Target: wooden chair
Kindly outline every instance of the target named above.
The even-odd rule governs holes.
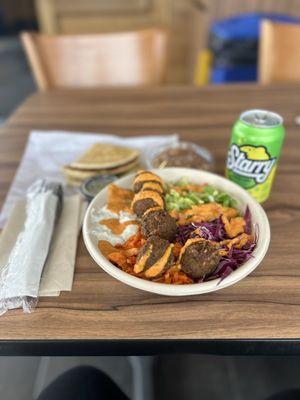
[[[260,83],[265,84],[284,82],[300,82],[300,25],[296,24],[278,23],[267,20],[263,20],[261,28],[259,51],[259,79]]]
[[[163,82],[166,71],[169,35],[167,30],[160,28],[151,28],[146,30],[118,33],[71,35],[60,35],[50,36],[41,34],[25,32],[21,33],[21,39],[39,90],[45,90],[51,88],[67,88],[92,87],[121,85],[125,86],[148,85],[157,85]]]

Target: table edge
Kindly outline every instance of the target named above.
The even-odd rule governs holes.
[[[221,355],[300,355],[300,339],[296,338],[288,339],[220,339],[198,340],[190,339],[178,340],[174,339],[136,340],[93,340],[95,339],[86,340],[0,340],[0,356],[106,356],[151,355],[174,354],[187,353]]]

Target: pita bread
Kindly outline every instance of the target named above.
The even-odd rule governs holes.
[[[96,143],[88,150],[77,160],[73,162],[70,166],[81,170],[99,170],[111,168],[115,168],[129,163],[137,159],[139,155],[139,151],[134,149],[123,147],[105,143]]]
[[[108,174],[117,175],[125,173],[132,170],[133,169],[138,167],[139,163],[139,161],[134,160],[136,161],[134,161],[123,166],[111,169],[103,169],[99,170],[97,169],[85,170],[81,170],[68,165],[63,167],[63,171],[65,176],[70,179],[83,180],[93,176],[103,174],[101,175]]]
[[[73,178],[66,176],[66,180],[68,185],[75,187],[79,187],[85,179],[87,179],[93,176],[95,176],[95,174],[92,175],[87,177],[83,179]],[[125,172],[117,175],[120,177],[127,175],[129,173],[133,173],[137,171],[140,167],[141,166],[137,163],[133,168],[128,171]],[[99,175],[99,173],[96,174]]]

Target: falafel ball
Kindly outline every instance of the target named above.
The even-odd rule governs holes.
[[[194,239],[189,239],[181,250],[179,258],[179,262],[181,266],[182,271],[186,273],[190,277],[194,279],[200,279],[205,277],[209,275],[214,272],[218,265],[221,257],[219,253],[219,246],[215,244],[210,241],[200,238],[192,238]]]
[[[161,178],[155,174],[151,172],[146,170],[142,170],[137,173],[133,183],[133,191],[136,193],[140,191],[145,183],[148,182],[155,183],[161,187],[163,193],[163,182]]]
[[[140,190],[151,190],[156,191],[161,194],[165,193],[164,192],[164,190],[162,186],[159,182],[151,181],[145,181],[147,182],[143,182],[141,187]]]
[[[141,223],[141,229],[142,235],[146,238],[151,237],[149,236],[155,235],[167,240],[171,242],[174,240],[177,230],[177,226],[176,221],[173,217],[171,217],[167,211],[160,209],[154,208],[146,211],[142,218]]]
[[[149,209],[154,207],[158,207],[162,209],[164,208],[164,201],[161,195],[155,191],[149,190],[145,190],[138,192],[134,197],[132,203],[132,208],[134,212],[139,218],[142,217],[145,212]]]
[[[158,278],[166,271],[171,267],[174,262],[173,245],[166,240],[161,238],[157,236],[152,236],[148,238],[138,254],[136,263],[134,267],[134,273],[142,273],[145,278],[151,279]]]

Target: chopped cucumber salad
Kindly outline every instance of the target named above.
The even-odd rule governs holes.
[[[185,180],[181,180],[172,185],[169,185],[166,189],[166,193],[165,198],[166,206],[168,211],[183,211],[191,208],[196,205],[199,205],[207,203],[215,202],[227,207],[236,207],[236,200],[234,199],[228,194],[208,185],[204,186],[201,192],[188,189],[189,183]],[[176,190],[176,187],[181,187],[181,190]]]

